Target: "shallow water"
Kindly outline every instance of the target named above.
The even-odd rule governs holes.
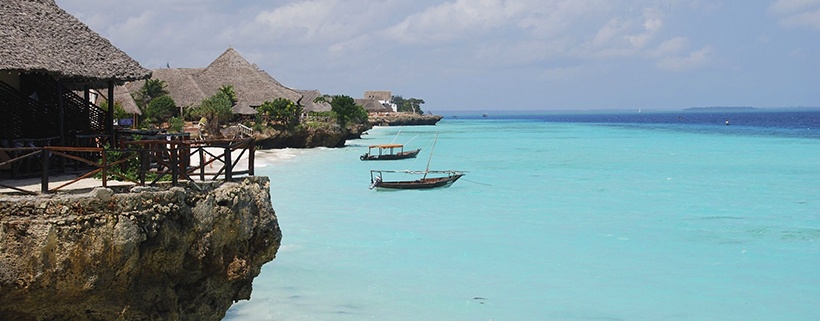
[[[810,320],[820,318],[820,272],[820,140],[787,126],[655,123],[563,121],[537,116],[491,117],[487,119],[466,117],[446,118],[436,126],[375,128],[364,139],[349,141],[345,149],[288,150],[297,157],[283,157],[257,172],[271,177],[271,195],[285,238],[276,259],[265,267],[254,283],[253,299],[234,304],[225,320]],[[449,188],[425,191],[369,191],[369,169],[424,169],[435,134],[439,134],[430,168],[465,170],[469,174]],[[369,145],[394,141],[423,150],[418,159],[387,162],[362,162],[358,158]]]

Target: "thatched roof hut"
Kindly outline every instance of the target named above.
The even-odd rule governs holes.
[[[0,40],[3,44],[0,48],[0,71],[24,73],[38,73],[49,74],[66,84],[77,83],[103,85],[109,80],[118,83],[150,77],[151,72],[141,66],[134,60],[77,19],[57,6],[53,0],[3,0],[0,4]]]
[[[376,100],[389,102],[392,98],[392,92],[388,90],[371,90],[369,91],[365,91],[364,98],[367,99],[374,99]]]
[[[114,96],[114,86],[130,81],[149,78],[152,72],[142,67],[138,63],[69,13],[58,7],[54,0],[1,0],[0,5],[0,89],[0,114],[5,115],[0,121],[0,138],[33,138],[59,136],[59,143],[67,143],[69,133],[106,133],[113,137],[113,108],[106,112],[90,105],[86,99],[89,88],[108,88],[106,96]],[[72,90],[84,89],[84,95],[77,95]]]
[[[322,95],[319,90],[297,90],[302,95],[301,102],[302,106],[304,106],[304,111],[311,112],[323,112],[331,110],[331,105],[326,102],[314,102],[314,100]]]
[[[367,112],[390,112],[394,111],[388,106],[386,106],[378,100],[370,98],[371,99],[366,98],[362,99],[354,99],[354,102],[358,105],[362,106]]]
[[[159,79],[165,81],[170,95],[178,106],[188,107],[197,105],[206,98],[216,93],[222,86],[231,85],[236,93],[238,101],[234,108],[235,114],[251,115],[256,113],[255,107],[261,106],[265,101],[272,101],[278,98],[285,98],[302,105],[308,110],[322,110],[325,106],[313,103],[313,97],[305,97],[305,93],[288,88],[277,81],[271,75],[245,59],[233,48],[229,48],[205,68],[166,68],[153,70],[153,79]],[[140,81],[127,84],[129,92],[137,92],[144,83]],[[316,97],[322,95],[316,91]]]
[[[114,99],[115,103],[119,103],[125,112],[130,114],[134,114],[141,115],[142,113],[133,97],[125,86],[116,86],[114,89]],[[102,102],[107,102],[108,100],[106,97],[107,94],[105,90],[93,89],[92,88],[92,92],[96,95],[96,100],[91,102],[99,106]]]

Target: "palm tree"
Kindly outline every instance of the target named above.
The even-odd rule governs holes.
[[[141,103],[143,109],[152,99],[166,95],[170,92],[167,89],[167,84],[164,80],[156,79],[148,79],[143,85],[134,97],[136,101]]]
[[[238,100],[233,85],[224,85],[219,88],[219,91],[226,94],[231,102],[232,105],[236,104]]]

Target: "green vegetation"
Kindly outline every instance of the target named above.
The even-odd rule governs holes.
[[[144,110],[150,101],[156,98],[163,96],[168,95],[167,84],[165,81],[157,79],[148,79],[143,85],[138,92],[133,95],[134,100],[135,100],[140,108]]]
[[[114,108],[114,118],[117,119],[130,118],[129,115],[118,101],[115,101]],[[99,107],[103,110],[107,111],[108,109],[108,103],[107,101],[103,101],[100,105]]]
[[[418,114],[424,114],[420,106],[420,105],[425,103],[423,99],[411,98],[405,99],[401,96],[394,96],[391,98],[391,102],[397,105],[397,110],[400,112],[412,112]]]
[[[337,122],[344,127],[350,122],[363,122],[367,120],[368,115],[366,110],[361,105],[356,105],[354,99],[345,95],[335,95],[331,102],[331,111],[335,114]]]
[[[169,131],[171,132],[182,133],[184,129],[185,124],[183,119],[178,117],[171,117],[169,120]]]
[[[225,93],[228,97],[232,104],[232,105],[237,103],[238,99],[234,89],[233,85],[224,85],[219,88],[219,92]]]
[[[231,119],[233,114],[232,103],[228,95],[219,90],[216,94],[202,101],[199,106],[194,108],[191,112],[194,116],[203,117],[207,120],[206,129],[207,133],[215,134],[219,132],[220,123]]]
[[[177,113],[177,107],[173,99],[169,95],[164,95],[152,99],[144,110],[143,116],[146,120],[156,124],[161,124],[167,121]]]
[[[280,97],[271,102],[269,101],[264,102],[257,110],[261,114],[268,118],[267,119],[284,124],[287,128],[292,129],[299,124],[300,116],[302,112],[303,108],[292,101],[288,99]]]

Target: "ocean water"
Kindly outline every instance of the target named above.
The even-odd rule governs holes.
[[[283,231],[283,242],[276,259],[264,266],[249,301],[236,302],[224,320],[820,320],[820,111],[773,112],[725,112],[544,114],[450,114],[436,126],[374,128],[363,139],[350,141],[342,149],[278,150],[279,159],[257,171],[271,178],[271,198]],[[449,188],[423,191],[369,191],[369,169],[425,169],[435,135],[439,135],[429,169],[465,170],[468,174]],[[358,157],[371,144],[394,142],[423,150],[418,159],[387,162],[362,162]]]

